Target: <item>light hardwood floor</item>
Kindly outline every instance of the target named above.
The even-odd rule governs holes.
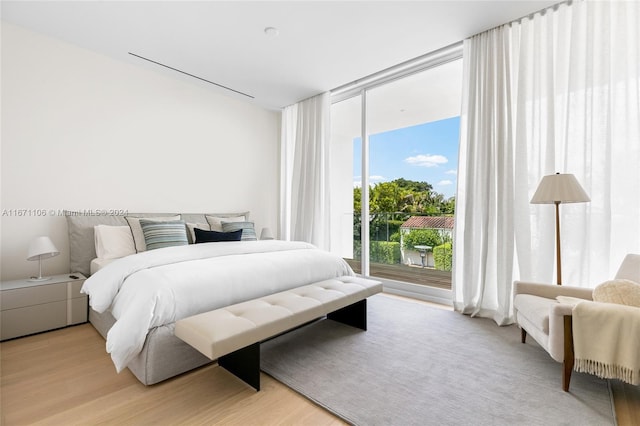
[[[253,424],[287,424],[332,425],[344,424],[341,420],[262,373],[262,391],[256,392],[217,365],[210,365],[153,386],[145,387],[127,370],[117,375],[105,348],[105,342],[89,323],[69,328],[0,343],[1,369],[1,385],[0,390],[2,425],[48,424],[55,425],[129,424],[133,425],[224,424],[248,425]]]
[[[134,425],[221,424],[241,425],[273,424],[339,425],[344,423],[333,415],[262,373],[262,391],[256,392],[216,365],[211,365],[150,387],[140,384],[128,370],[117,375],[104,346],[105,342],[89,323],[73,327],[0,343],[0,404],[2,425],[48,424],[57,425],[130,424]],[[614,387],[619,426],[640,425],[640,388],[618,384]]]

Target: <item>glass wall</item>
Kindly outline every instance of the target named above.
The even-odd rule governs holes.
[[[332,164],[342,170],[331,170],[337,175],[332,186],[332,202],[340,206],[332,217],[339,220],[339,227],[334,226],[335,251],[350,261],[353,268],[364,275],[420,284],[450,288],[450,277],[459,132],[462,71],[462,60],[456,60],[378,86],[363,89],[360,95],[332,104]],[[351,171],[351,180],[347,179],[347,171]],[[344,191],[348,187],[350,202]]]

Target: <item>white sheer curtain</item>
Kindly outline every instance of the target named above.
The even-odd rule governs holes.
[[[328,250],[330,230],[329,190],[330,94],[325,93],[285,108],[282,114],[281,165],[281,238],[287,240],[293,240],[310,242],[320,248]]]
[[[512,280],[517,279],[554,283],[554,210],[552,205],[531,205],[529,201],[542,176],[558,172],[574,174],[592,199],[588,204],[561,204],[561,228],[563,284],[592,287],[612,277],[627,252],[640,252],[640,24],[640,2],[594,2],[588,1],[562,4],[525,19],[483,33],[466,40],[464,45],[465,77],[459,166],[453,282],[455,309],[468,314],[491,317],[500,325],[512,322]]]

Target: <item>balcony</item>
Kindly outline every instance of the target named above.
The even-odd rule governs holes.
[[[370,263],[370,276],[409,283],[438,288],[446,290],[451,290],[451,272],[447,271],[441,271],[430,268],[423,268],[416,266],[408,266],[401,264],[393,264],[393,265],[374,263]],[[345,259],[356,273],[361,273],[361,264],[359,260]]]
[[[370,226],[369,275],[375,277],[447,290],[451,290],[451,267],[452,247],[451,243],[454,222],[452,215],[420,215],[396,212],[371,214]],[[359,214],[354,214],[353,257],[346,260],[356,273],[361,273],[360,223]]]

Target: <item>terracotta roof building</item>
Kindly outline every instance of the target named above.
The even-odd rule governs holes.
[[[447,229],[452,230],[454,227],[454,217],[446,216],[412,216],[406,221],[402,224],[400,228],[419,229]]]

